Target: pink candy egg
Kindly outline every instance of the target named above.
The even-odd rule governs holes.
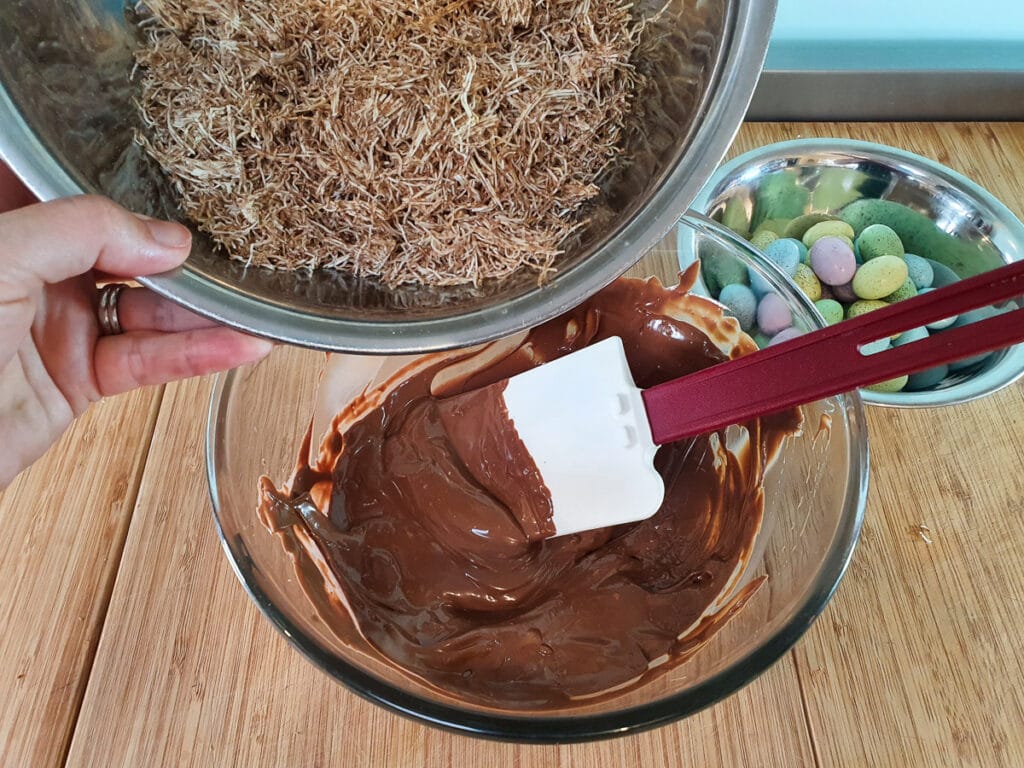
[[[776,294],[770,293],[762,298],[757,309],[757,323],[761,331],[768,336],[772,336],[792,325],[792,314],[784,300]]]
[[[803,335],[804,332],[794,327],[788,327],[779,332],[769,340],[768,346],[772,346],[789,340],[797,337]]]
[[[814,243],[810,250],[809,257],[811,268],[822,282],[832,286],[839,286],[850,282],[853,278],[857,267],[854,252],[844,241],[836,237],[822,237]]]

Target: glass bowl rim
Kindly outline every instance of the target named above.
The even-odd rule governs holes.
[[[848,424],[849,461],[847,471],[847,491],[837,529],[814,580],[789,620],[747,654],[685,692],[672,694],[647,703],[608,713],[558,716],[516,715],[497,712],[476,712],[407,693],[324,650],[286,617],[269,599],[234,552],[222,526],[216,465],[222,445],[219,439],[221,418],[238,374],[237,370],[216,376],[211,396],[206,431],[206,470],[216,532],[233,571],[260,611],[289,643],[318,668],[361,697],[392,712],[454,733],[509,742],[546,744],[594,741],[648,730],[680,720],[722,700],[754,680],[786,654],[823,611],[847,569],[863,524],[869,480],[869,453],[862,401],[856,392],[838,396]],[[808,300],[787,283],[784,273],[740,237],[709,219],[689,214],[679,222],[725,242],[765,270],[767,279],[792,302],[800,305],[815,323],[822,323]]]

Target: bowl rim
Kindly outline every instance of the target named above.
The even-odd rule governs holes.
[[[827,159],[866,160],[882,163],[909,171],[916,176],[931,176],[973,200],[977,206],[991,214],[990,219],[1000,222],[1009,232],[1010,236],[1024,248],[1024,223],[1002,202],[973,180],[929,158],[900,148],[863,140],[836,138],[802,138],[773,143],[750,150],[722,164],[703,187],[691,205],[694,212],[703,215],[725,181],[732,180],[749,173],[751,169],[807,152],[820,152]],[[939,407],[964,403],[983,398],[1008,386],[1024,376],[1024,344],[1018,344],[1005,350],[999,360],[989,369],[950,386],[931,391],[886,393],[864,389],[859,391],[866,404],[897,408],[916,408]],[[998,250],[1004,261],[1012,261],[1003,250]]]
[[[264,616],[310,662],[361,697],[398,714],[457,734],[520,743],[572,743],[605,739],[659,727],[688,716],[718,702],[753,681],[787,653],[823,611],[847,570],[862,528],[869,484],[869,451],[865,418],[861,399],[856,392],[838,396],[841,412],[846,417],[849,454],[843,511],[820,568],[790,619],[744,658],[735,661],[691,689],[613,713],[544,717],[477,712],[411,695],[328,653],[278,610],[256,582],[248,565],[233,550],[220,521],[221,511],[216,468],[222,444],[218,435],[233,385],[243,368],[216,377],[210,400],[206,432],[206,470],[215,526],[222,546],[237,578]],[[711,220],[686,216],[680,222],[727,241],[768,272],[766,279],[804,309],[813,322],[823,325],[822,319],[809,311],[814,307],[800,292],[786,283],[784,274],[746,241]]]
[[[510,300],[471,312],[433,319],[411,318],[396,321],[364,320],[312,316],[274,303],[259,300],[182,267],[161,275],[138,278],[139,282],[157,293],[200,314],[237,329],[290,344],[318,349],[373,354],[414,354],[484,343],[538,324],[559,315],[622,275],[668,231],[718,165],[739,129],[763,66],[775,12],[776,0],[729,0],[726,5],[721,51],[694,120],[689,146],[664,173],[646,204],[607,237],[586,259],[542,285]],[[0,156],[41,200],[84,193],[83,185],[47,149],[22,116],[0,78]]]

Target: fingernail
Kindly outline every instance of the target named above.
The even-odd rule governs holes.
[[[188,246],[191,240],[191,234],[187,228],[178,223],[153,219],[149,219],[144,222],[153,240],[160,245],[167,248],[182,248]]]
[[[256,362],[265,358],[275,346],[273,342],[269,340],[251,336],[247,338],[247,347],[244,362],[249,363]]]

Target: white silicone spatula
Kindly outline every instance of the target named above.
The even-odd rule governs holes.
[[[638,390],[630,374],[621,340],[616,336],[497,384],[512,424],[537,467],[551,497],[555,536],[645,519],[656,512],[664,497],[663,483],[652,463],[658,445],[721,429],[726,426],[1006,346],[1024,340],[1024,309],[1016,309],[896,348],[870,354],[860,351],[864,345],[979,307],[1007,301],[1024,293],[1024,262],[1018,262],[646,390]]]

